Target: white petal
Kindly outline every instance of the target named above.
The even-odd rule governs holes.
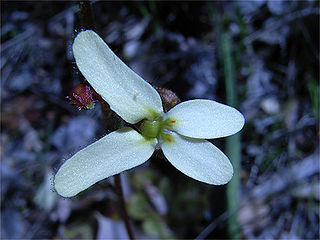
[[[95,183],[103,179],[121,172],[130,169],[143,163],[149,159],[155,148],[156,140],[146,140],[144,137],[134,130],[130,128],[124,128],[109,134],[77,153],[63,164],[56,174],[54,182],[55,184],[55,188],[59,194],[65,197],[71,197],[86,189]]]
[[[182,102],[170,110],[167,115],[170,120],[175,121],[173,125],[172,129],[180,134],[190,137],[206,139],[224,137],[234,134],[241,130],[244,124],[245,120],[242,114],[234,108],[211,100],[198,99]]]
[[[215,146],[206,140],[200,139],[188,138],[172,132],[171,135],[171,142],[167,141],[162,143],[162,149],[165,156],[171,164],[186,175],[199,181],[211,184],[218,185],[225,184],[230,181],[233,175],[233,168],[227,156]]]
[[[94,31],[88,30],[79,33],[75,39],[73,45],[73,52],[78,68],[91,85],[102,97],[119,116],[129,123],[136,123],[144,118],[152,118],[155,113],[160,115],[163,111],[162,108],[161,98],[155,89],[134,72],[118,58],[101,38],[95,33]]]

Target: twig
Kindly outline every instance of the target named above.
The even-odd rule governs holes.
[[[29,38],[33,36],[35,32],[35,28],[33,27],[29,28],[27,28],[29,29],[21,33],[15,37],[9,40],[2,44],[1,49],[1,53],[2,53],[8,49],[19,44],[25,44],[25,41]]]
[[[218,225],[220,223],[227,220],[232,214],[228,214],[230,213],[227,211],[226,211],[209,224],[195,239],[195,240],[199,240],[206,239],[208,236]]]
[[[124,198],[122,189],[122,185],[121,181],[120,174],[118,174],[114,176],[116,190],[120,201],[120,204],[122,211],[123,218],[128,235],[130,239],[134,239],[134,237],[132,229],[130,223]],[[89,0],[85,1],[81,1],[79,2],[80,12],[80,18],[82,22],[82,28],[85,29],[90,29],[94,30],[94,22],[90,2]],[[104,119],[104,121],[107,115],[108,117],[108,111],[111,111],[108,107],[107,103],[103,103],[102,105],[101,103],[101,109],[103,113]],[[106,124],[105,127],[105,131],[107,132],[108,130]]]
[[[262,29],[254,32],[244,39],[244,42],[246,45],[257,39],[266,31],[271,32],[269,31],[274,31],[287,23],[296,19],[302,18],[307,16],[316,14],[319,15],[319,9],[317,8],[307,8],[305,9],[296,11],[288,14],[284,16],[279,20],[276,20],[271,23],[270,23]]]

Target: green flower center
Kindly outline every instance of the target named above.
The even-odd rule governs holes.
[[[147,138],[155,138],[159,136],[160,136],[163,141],[168,142],[172,142],[171,134],[167,133],[168,132],[163,130],[168,129],[168,130],[172,129],[176,124],[176,120],[171,118],[167,118],[166,120],[163,120],[162,117],[159,117],[153,120],[145,120],[141,123],[140,127],[140,131],[143,136]]]
[[[159,120],[144,120],[140,126],[140,130],[143,136],[151,138],[153,138],[157,137],[161,129],[161,121]]]

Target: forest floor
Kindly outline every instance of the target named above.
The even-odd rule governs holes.
[[[146,80],[155,86],[168,88],[176,93],[182,101],[197,98],[211,99],[227,104],[226,79],[229,72],[224,71],[227,57],[224,48],[224,36],[230,40],[232,77],[237,100],[234,105],[247,119],[239,138],[241,165],[234,170],[238,173],[239,187],[211,186],[196,181],[180,173],[159,153],[143,165],[122,174],[125,195],[136,238],[192,238],[203,239],[240,237],[244,239],[319,239],[320,168],[319,159],[319,1],[261,1],[219,2],[168,2],[154,1],[112,2],[96,1],[91,5],[97,31],[119,57]],[[66,99],[73,86],[84,81],[74,62],[71,47],[74,37],[82,29],[77,2],[28,2],[1,1],[1,239],[8,239],[82,239],[127,238],[126,231],[122,222],[112,178],[100,182],[74,198],[68,199],[61,198],[54,190],[52,183],[54,174],[65,159],[78,150],[104,135],[100,108],[80,111]],[[216,139],[212,142],[228,155],[228,150],[225,146],[226,139]],[[227,208],[234,195],[236,209]],[[229,228],[237,228],[238,233],[231,232]]]

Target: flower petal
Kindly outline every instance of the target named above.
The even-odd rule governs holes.
[[[227,156],[215,146],[206,140],[200,139],[188,138],[172,132],[170,137],[170,141],[164,141],[161,147],[165,156],[171,164],[186,175],[199,181],[211,184],[218,185],[225,184],[230,181],[233,175],[233,168]]]
[[[242,114],[234,108],[211,100],[198,99],[196,100],[191,100],[180,103],[168,112],[167,115],[171,122],[174,122],[172,129],[182,135],[189,137],[206,139],[224,137],[234,134],[241,130],[244,125],[245,120]]]
[[[59,194],[65,197],[71,197],[86,189],[97,182],[103,179],[126,170],[130,169],[143,163],[149,159],[155,149],[156,139],[148,140],[131,128],[124,128],[109,134],[77,153],[63,164],[56,174],[54,182],[55,184],[55,188]]]
[[[159,115],[163,112],[161,98],[155,89],[134,72],[118,58],[101,38],[94,32],[90,30],[79,32],[73,43],[73,53],[78,67],[81,72],[94,89],[95,89],[117,114],[126,121],[133,124],[145,118],[155,118],[154,114]]]

